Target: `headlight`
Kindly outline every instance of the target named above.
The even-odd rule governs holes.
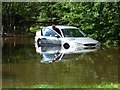
[[[76,46],[78,46],[82,47],[83,45],[83,44],[75,42]]]
[[[98,41],[96,45],[99,46],[100,46],[101,43],[99,42]]]

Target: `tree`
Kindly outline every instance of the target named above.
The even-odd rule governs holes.
[[[3,20],[3,24],[4,32],[12,32],[17,33],[15,32],[21,33],[23,29],[25,33],[26,31],[28,32],[31,26],[32,28],[32,32],[36,31],[37,28],[39,31],[38,27],[41,26],[51,25],[52,23],[56,24],[61,25],[59,24],[66,25],[70,25],[75,26],[79,28],[91,37],[100,41],[100,42],[113,43],[119,43],[120,33],[119,27],[120,27],[119,19],[120,13],[119,14],[120,6],[119,2],[112,2],[114,3],[108,2],[65,2],[33,2],[26,2],[22,3],[14,2],[9,3],[5,2],[7,3],[3,3],[3,10],[2,14],[4,19]],[[45,23],[36,24],[33,22],[43,22]],[[51,22],[51,23],[47,23],[47,22]],[[35,26],[35,30],[34,28]]]
[[[30,22],[33,21],[35,21],[39,15],[39,4],[41,3],[38,3],[34,2],[36,3],[26,2],[27,3],[22,2],[18,3],[19,2],[3,2],[2,5],[3,6],[2,11],[3,11],[2,14],[3,19],[2,21],[4,32],[9,33],[17,33],[15,34],[19,33],[26,32],[27,28],[28,28],[34,24]]]

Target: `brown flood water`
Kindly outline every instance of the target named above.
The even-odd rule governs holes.
[[[72,86],[85,84],[86,85],[96,84],[107,83],[118,83],[118,55],[119,57],[118,51],[119,47],[100,47],[97,51],[88,53],[84,53],[70,54],[64,56],[61,61],[50,63],[42,63],[40,62],[42,58],[40,54],[36,52],[34,40],[34,38],[30,37],[8,37],[2,39],[3,43],[2,48],[2,88],[14,88],[21,87],[19,88],[27,87],[31,87],[35,85],[39,85],[43,84],[48,85],[57,85],[61,86],[66,85],[73,87]]]

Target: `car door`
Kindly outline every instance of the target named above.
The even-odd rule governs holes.
[[[41,40],[41,44],[48,45],[61,45],[61,39],[60,41],[61,36],[55,31],[49,28],[46,28],[42,29],[42,33],[41,37],[42,35]]]

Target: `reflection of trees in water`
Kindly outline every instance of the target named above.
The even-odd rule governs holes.
[[[3,44],[7,43],[8,44],[14,44],[15,47],[16,44],[29,45],[34,43],[34,37],[22,36],[17,36],[15,37],[5,37],[1,38],[3,39]]]
[[[118,79],[118,73],[117,75],[118,71],[118,51],[117,47],[113,47],[107,48],[103,47],[99,52],[98,55],[96,54],[96,59],[94,61],[94,69],[96,72],[97,74],[98,72],[97,77],[98,78],[102,81],[107,80],[109,82],[113,82],[114,81],[115,82],[116,81],[117,83]],[[97,56],[99,58],[98,60],[97,58]]]
[[[13,37],[11,38],[7,38],[3,39],[2,55],[2,62],[5,63],[14,63],[12,62],[16,63],[20,61],[20,62],[28,59],[28,61],[30,57],[33,57],[33,55],[32,55],[35,50],[34,49],[34,44],[31,44],[32,41],[33,43],[33,38],[27,39],[29,38],[23,38],[25,37],[21,38],[20,37],[18,38]]]
[[[28,58],[33,57],[31,56],[30,55],[31,52],[32,54],[32,48],[29,48],[32,46],[26,45],[28,46],[24,45],[17,44],[15,47],[14,44],[4,44],[2,53],[3,55],[2,54],[3,58],[2,56],[3,63],[9,62],[7,63],[12,62],[10,63],[14,62],[18,62],[19,60],[23,60],[23,61],[27,59],[25,58]],[[27,57],[29,56],[30,56],[31,57]]]
[[[117,82],[118,78],[118,69],[117,71],[118,65],[118,61],[117,57],[119,56],[118,53],[118,48],[107,48],[103,47],[101,48],[96,52],[87,53],[83,54],[72,54],[65,56],[64,55],[63,61],[49,64],[31,63],[30,65],[29,60],[31,59],[35,59],[37,57],[34,50],[33,49],[34,45],[32,44],[20,44],[16,43],[15,47],[13,42],[9,44],[4,42],[2,50],[3,58],[2,56],[3,64],[14,63],[26,62],[29,63],[29,65],[25,63],[20,66],[15,64],[10,66],[11,71],[8,73],[15,73],[18,71],[22,76],[23,74],[23,78],[21,79],[22,83],[30,82],[31,80],[31,83],[42,83],[55,84],[57,83],[61,85],[67,85],[65,84],[74,85],[87,84],[91,84],[99,82],[99,83],[106,82]],[[14,81],[14,78],[11,79]],[[40,57],[40,55],[37,56]],[[32,60],[33,62],[35,61],[33,60]],[[25,43],[27,42],[26,40]],[[29,75],[29,79],[28,77]]]
[[[106,48],[104,47],[102,48],[96,52],[92,53],[90,53],[86,55],[83,57],[82,58],[82,59],[87,61],[86,65],[85,63],[86,67],[84,67],[84,71],[85,69],[84,75],[85,74],[86,75],[90,76],[91,74],[91,78],[89,78],[95,82],[117,82],[118,80],[118,61],[117,56],[118,58],[118,53],[117,48]],[[87,70],[89,71],[87,71],[85,70]],[[85,73],[85,71],[86,73],[86,74]]]
[[[69,56],[72,57],[74,57],[74,60],[72,60],[72,58],[70,59],[73,61],[68,62],[65,63],[68,68],[69,68],[68,72],[74,73],[74,75],[70,77],[73,77],[75,75],[77,76],[74,78],[78,78],[75,80],[78,80],[80,82],[86,82],[88,83],[93,82],[95,83],[100,82],[98,83],[107,82],[118,82],[118,54],[117,48],[102,48],[96,52],[89,53],[85,54],[81,54],[76,56],[75,55],[71,56],[73,55]],[[77,61],[74,61],[75,60]],[[79,71],[76,71],[77,70]]]

